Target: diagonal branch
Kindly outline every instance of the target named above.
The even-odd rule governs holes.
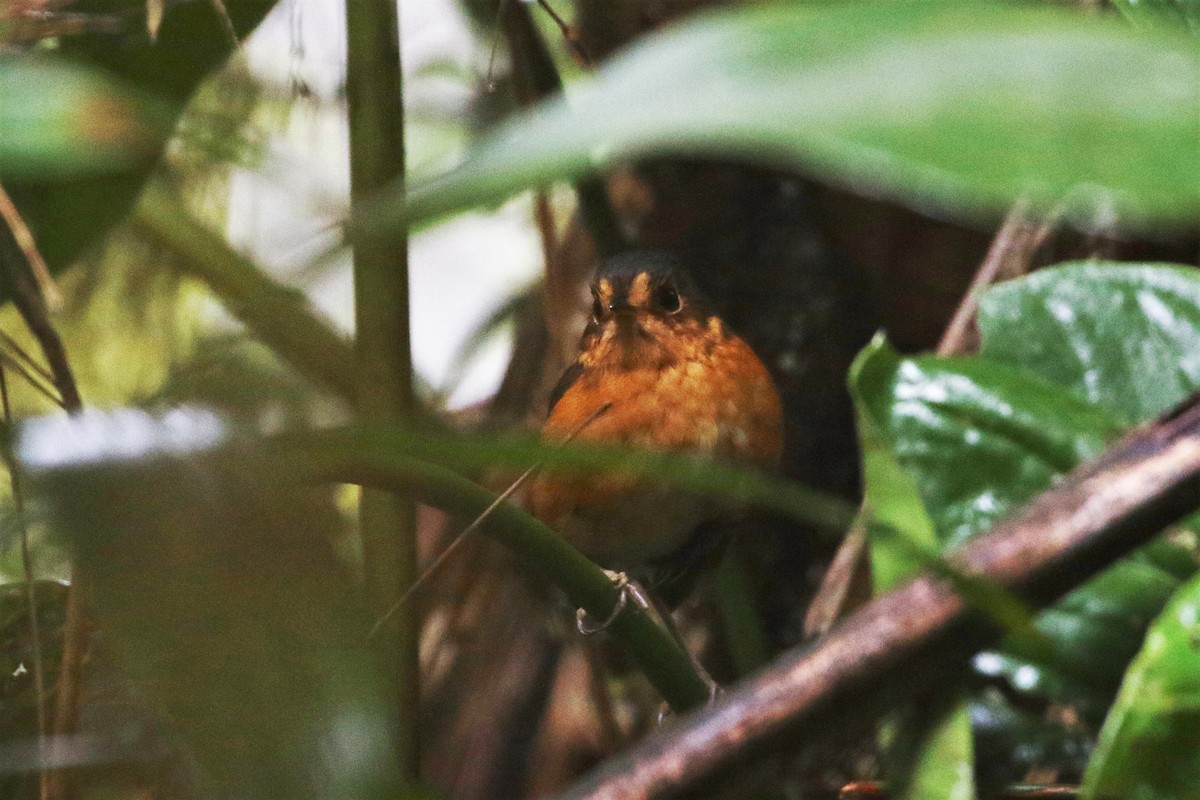
[[[775,746],[793,748],[829,736],[830,726],[869,720],[963,666],[970,654],[996,640],[1000,634],[945,581],[926,574],[867,605],[832,631],[817,648],[789,652],[715,705],[599,768],[564,797],[573,800],[612,798],[631,800],[676,796],[698,789]],[[948,561],[964,573],[1014,592],[1035,606],[1046,605],[1200,506],[1200,395],[1195,395],[1165,418],[1134,431],[1100,457],[1083,465],[1016,515],[954,553]]]

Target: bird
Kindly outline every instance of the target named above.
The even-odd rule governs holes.
[[[616,256],[602,265],[591,278],[591,312],[576,355],[550,394],[550,410],[541,435],[547,441],[575,440],[655,451],[679,452],[767,471],[778,469],[783,443],[783,416],[780,397],[768,370],[749,345],[722,321],[679,257],[668,252],[636,251]],[[531,483],[526,504],[529,511],[602,567],[634,577],[672,597],[670,606],[687,596],[696,574],[717,561],[724,536],[713,535],[725,510],[712,500],[663,484],[617,472],[585,475],[541,474]]]

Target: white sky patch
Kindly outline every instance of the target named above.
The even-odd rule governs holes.
[[[348,193],[348,131],[344,109],[333,103],[345,78],[343,3],[326,0],[286,0],[275,8],[246,45],[247,57],[255,73],[282,87],[299,81],[327,104],[297,102],[273,139],[266,163],[261,171],[236,171],[231,180],[227,230],[231,241],[283,281],[304,286],[312,302],[343,332],[353,332],[353,289],[348,256],[343,255],[318,275],[305,269],[337,240]],[[466,213],[415,235],[410,244],[410,266],[414,365],[423,379],[441,389],[465,340],[496,307],[539,275],[542,258],[527,199],[517,199],[494,213]],[[466,71],[480,66],[478,49],[454,0],[400,0],[400,17],[407,98],[422,90],[421,68],[434,64],[452,64]],[[511,335],[507,332],[485,348],[449,401],[452,408],[485,400],[498,386],[511,351]],[[444,162],[446,147],[423,128],[420,136],[408,137],[410,166]]]

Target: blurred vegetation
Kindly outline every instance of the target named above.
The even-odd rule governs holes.
[[[298,270],[273,269],[227,241],[234,178],[248,174],[285,189],[306,156],[281,156],[280,135],[299,116],[345,114],[344,66],[332,64],[331,94],[263,77],[237,45],[259,25],[293,25],[303,0],[13,0],[0,9],[0,182],[12,202],[0,225],[0,352],[10,469],[0,500],[0,798],[530,797],[555,795],[659,724],[662,699],[680,713],[704,703],[706,690],[678,647],[646,614],[622,612],[603,643],[581,647],[562,599],[604,619],[620,601],[606,576],[514,504],[504,505],[398,610],[420,635],[420,679],[393,669],[371,633],[385,603],[368,603],[356,484],[420,501],[414,545],[426,566],[525,468],[625,472],[753,506],[713,581],[677,614],[686,643],[725,684],[806,641],[805,612],[834,588],[837,615],[894,586],[991,527],[1132,428],[1170,410],[1200,386],[1200,2],[721,2],[701,0],[461,0],[471,56],[429,60],[405,80],[409,183],[375,186],[351,215],[348,197],[299,197],[329,223]],[[917,799],[995,797],[1028,783],[1087,798],[1187,798],[1200,771],[1196,649],[1200,529],[1185,521],[1040,612],[985,587],[970,597],[1006,635],[948,681],[830,752],[784,752],[784,768],[729,779],[723,797],[833,797],[854,780],[882,795]],[[627,245],[679,251],[724,316],[760,353],[781,387],[789,435],[782,476],[765,476],[680,455],[540,444],[533,433],[583,320],[580,286],[612,239],[604,213]],[[520,194],[543,251],[543,279],[497,301],[463,346],[446,387],[415,379],[416,408],[363,426],[361,349],[315,307],[314,286],[343,268],[349,246],[391,257],[402,236]],[[511,335],[512,361],[493,399],[462,410],[446,405],[482,342]],[[41,322],[58,334],[87,411],[65,418],[63,379]],[[415,720],[423,764],[417,782],[397,765],[397,719]],[[848,529],[863,547],[839,578],[839,547]],[[411,370],[407,346],[377,340],[382,355]],[[960,306],[970,318],[966,336],[941,339]],[[971,278],[998,253],[1006,264],[980,287]]]

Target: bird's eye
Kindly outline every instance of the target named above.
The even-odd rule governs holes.
[[[603,313],[603,307],[598,297],[593,297],[592,314],[596,319],[600,319]]]
[[[681,307],[681,301],[677,291],[673,286],[668,285],[660,287],[655,293],[654,298],[656,304],[661,310],[669,313],[673,313],[679,311]]]

